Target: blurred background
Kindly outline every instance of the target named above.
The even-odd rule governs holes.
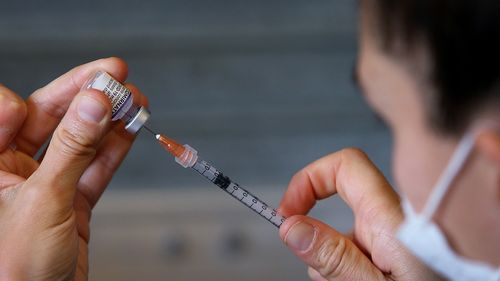
[[[101,57],[118,56],[128,61],[130,73],[128,81],[134,83],[149,97],[152,114],[150,127],[197,148],[202,156],[250,191],[276,207],[292,175],[313,160],[345,147],[355,146],[364,149],[385,174],[389,175],[390,143],[388,132],[374,117],[352,82],[352,72],[357,50],[356,0],[275,0],[225,0],[83,1],[69,0],[47,1],[26,0],[22,1],[2,1],[0,8],[0,81],[24,97],[75,66]],[[307,280],[306,267],[282,245],[275,228],[191,171],[183,169],[157,145],[151,135],[142,131],[134,147],[93,214],[91,253],[91,280]],[[352,225],[352,213],[339,199],[333,198],[319,204],[311,214],[326,221],[341,231],[348,231]]]

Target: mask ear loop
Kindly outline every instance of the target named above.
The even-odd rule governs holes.
[[[474,147],[477,135],[477,131],[473,131],[465,135],[465,136],[460,142],[448,164],[448,165],[436,184],[421,214],[423,218],[430,220],[437,209],[443,198],[457,176],[463,168],[465,163]]]

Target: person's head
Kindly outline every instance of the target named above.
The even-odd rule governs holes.
[[[393,164],[394,176],[398,186],[417,211],[421,210],[438,178],[447,164],[458,142],[464,133],[487,122],[497,123],[499,129],[486,129],[477,139],[474,150],[465,168],[448,193],[434,218],[444,231],[452,247],[461,255],[500,266],[500,188],[500,0],[361,0],[360,49],[357,68],[357,74],[363,91],[369,104],[390,127],[394,139]]]

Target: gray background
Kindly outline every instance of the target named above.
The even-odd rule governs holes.
[[[149,97],[152,114],[150,126],[198,149],[202,156],[248,189],[266,194],[277,203],[291,176],[299,169],[317,158],[345,147],[353,146],[363,148],[387,175],[389,170],[390,141],[387,131],[374,117],[353,85],[351,77],[356,54],[356,2],[347,0],[325,1],[209,0],[103,1],[3,1],[0,5],[0,81],[24,97],[74,66],[102,57],[119,56],[128,61],[130,72],[128,81],[135,84]],[[184,213],[195,205],[205,206],[202,212],[213,213],[206,221],[220,222],[220,211],[229,199],[218,193],[206,193],[208,184],[192,172],[178,167],[167,154],[162,151],[147,132],[142,132],[131,152],[110,186],[111,191],[105,196],[95,218],[93,239],[105,245],[110,245],[102,229],[108,225],[111,237],[137,227],[131,222],[112,228],[119,212],[137,214],[142,207],[145,215],[137,220],[150,220],[155,205],[161,210],[161,221],[168,226],[168,232],[181,226],[167,222],[190,217],[184,221],[193,222],[180,234],[158,235],[163,244],[178,243],[178,236],[195,236],[205,231],[203,227],[197,228],[196,220],[202,215],[196,212]],[[328,215],[332,208],[338,208],[334,226],[348,230],[352,218],[345,206],[335,200],[319,207],[318,215],[328,221],[334,217]],[[141,261],[137,258],[134,270],[147,280],[188,280],[194,278],[188,271],[141,271]],[[95,280],[135,278],[115,272],[101,273],[120,262],[112,258],[103,258],[96,267]],[[216,270],[203,276],[204,280],[244,279],[241,275],[246,267],[224,275],[231,264],[212,265]],[[167,197],[192,201],[165,210],[149,201]],[[236,204],[227,207],[236,223],[244,226],[249,215]],[[270,266],[261,265],[258,273],[261,280],[281,279]],[[281,268],[296,268],[299,263],[284,249],[277,256],[286,260]],[[247,266],[267,257],[270,253],[262,253],[242,263]],[[255,226],[259,231],[276,235],[256,218]],[[203,264],[214,258],[205,251],[206,260],[186,261],[188,265]],[[136,237],[126,242],[130,247],[131,241],[146,239],[147,233],[138,233]],[[288,280],[305,278],[304,268],[300,268],[302,274],[286,276]],[[129,200],[145,202],[134,207],[127,208]],[[99,248],[104,255],[118,248]],[[150,233],[157,233],[157,228],[141,226]],[[241,228],[235,233],[246,233],[248,229]],[[212,198],[213,204],[206,204],[206,197]],[[190,196],[185,196],[186,190],[193,191]],[[159,224],[158,220],[151,220],[151,225]],[[214,242],[206,238],[206,245]],[[245,234],[250,241],[255,238]]]

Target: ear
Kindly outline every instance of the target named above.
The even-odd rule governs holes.
[[[500,176],[500,132],[492,129],[488,130],[482,132],[478,137],[477,144],[477,151],[495,167],[493,167],[497,172]],[[500,179],[496,189],[496,199],[497,197],[500,203]]]
[[[491,129],[489,130],[485,130],[480,133],[478,137],[477,144],[477,148],[479,152],[487,159],[492,162],[492,164],[496,165],[500,168],[500,131],[495,130]]]

